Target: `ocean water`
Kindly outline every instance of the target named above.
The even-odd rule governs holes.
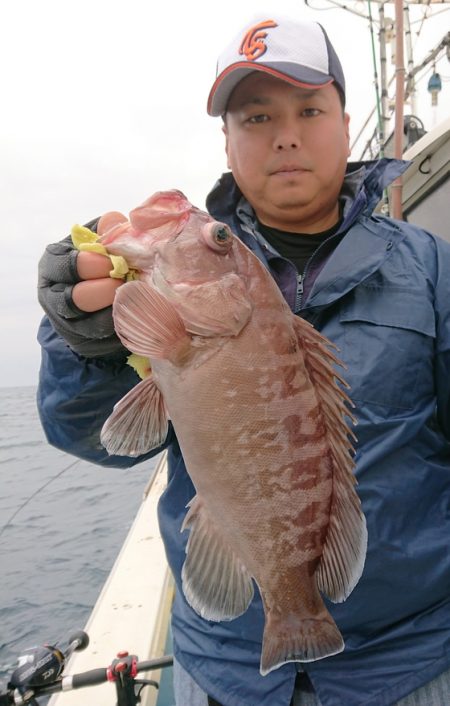
[[[0,687],[5,683],[16,665],[17,658],[24,648],[45,643],[60,644],[64,648],[71,633],[83,627],[132,523],[146,485],[157,463],[157,458],[127,470],[105,469],[77,459],[53,448],[47,443],[38,418],[35,400],[35,387],[0,388]]]

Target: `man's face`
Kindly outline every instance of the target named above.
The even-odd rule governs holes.
[[[262,223],[285,231],[311,233],[326,230],[338,221],[338,197],[344,177],[349,149],[348,115],[343,113],[337,90],[332,84],[317,90],[306,90],[256,71],[241,81],[234,90],[228,104],[224,128],[228,164],[241,191],[251,204]]]

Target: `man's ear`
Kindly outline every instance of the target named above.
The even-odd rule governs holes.
[[[347,140],[347,156],[350,156],[351,152],[350,145],[350,130],[349,126],[350,120],[350,116],[348,113],[344,113],[344,120],[345,132]]]
[[[225,137],[225,150],[227,157],[227,169],[231,169],[229,157],[229,153],[228,148],[229,147],[228,132],[225,119],[224,118],[224,122],[222,126],[222,132],[224,133]]]

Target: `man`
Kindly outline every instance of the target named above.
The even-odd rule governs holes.
[[[288,663],[262,677],[259,672],[263,616],[259,594],[242,617],[226,623],[205,622],[185,602],[179,582],[187,533],[179,534],[186,504],[195,495],[172,428],[165,443],[169,466],[168,485],[159,505],[159,519],[168,557],[178,588],[172,613],[177,706],[290,706],[390,706],[442,706],[450,704],[450,554],[448,550],[450,515],[450,246],[416,227],[373,214],[385,186],[406,167],[390,160],[346,165],[349,152],[348,115],[344,112],[345,84],[340,63],[321,25],[272,15],[259,17],[243,28],[219,58],[217,78],[208,99],[209,114],[222,117],[230,173],[224,174],[206,200],[212,216],[226,223],[269,268],[292,309],[335,342],[346,365],[358,422],[357,470],[358,488],[368,523],[369,547],[363,576],[346,603],[328,606],[344,637],[345,652],[307,664]],[[40,300],[47,313],[39,334],[43,355],[38,401],[42,421],[51,444],[94,462],[121,468],[146,459],[108,457],[99,443],[99,431],[115,403],[138,379],[124,361],[127,354],[113,332],[110,305],[119,282],[107,278],[111,265],[102,255],[77,254],[67,240],[49,247],[41,262]]]

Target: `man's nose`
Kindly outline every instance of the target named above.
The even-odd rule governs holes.
[[[301,140],[299,132],[298,125],[294,125],[290,122],[278,127],[279,128],[274,140],[274,147],[276,151],[291,150],[300,148],[301,144]]]

